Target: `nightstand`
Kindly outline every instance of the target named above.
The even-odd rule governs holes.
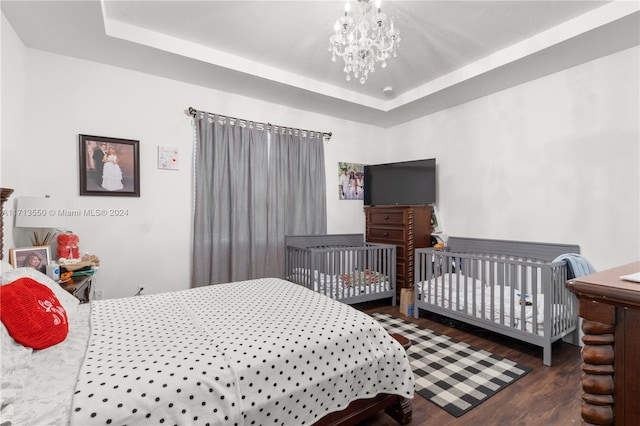
[[[80,300],[80,303],[87,303],[90,301],[94,283],[93,282],[95,275],[88,275],[86,276],[76,276],[71,278],[71,280],[65,283],[60,283],[61,287],[78,299]]]

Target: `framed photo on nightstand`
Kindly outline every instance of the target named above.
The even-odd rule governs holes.
[[[38,270],[43,273],[46,273],[46,267],[51,261],[50,246],[33,246],[35,247],[21,248],[11,248],[9,252],[9,259],[10,263],[14,268],[25,267],[30,267]]]

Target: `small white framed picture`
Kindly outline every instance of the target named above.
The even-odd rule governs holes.
[[[46,267],[51,261],[50,249],[49,246],[33,246],[35,247],[19,248],[11,248],[9,252],[9,259],[11,264],[14,268],[25,267],[30,267],[38,270],[41,272],[46,273]]]
[[[158,168],[165,170],[179,170],[179,151],[177,147],[158,146]]]

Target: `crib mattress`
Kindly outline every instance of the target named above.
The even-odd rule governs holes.
[[[498,285],[486,286],[480,280],[453,274],[444,274],[434,279],[418,283],[415,288],[419,298],[422,302],[446,309],[465,313],[472,316],[526,331],[532,333],[534,329],[536,334],[543,335],[545,318],[545,299],[544,294],[526,294],[517,289]],[[566,317],[567,309],[563,304],[552,304],[551,317],[554,322]]]

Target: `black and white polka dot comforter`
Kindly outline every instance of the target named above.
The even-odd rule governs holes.
[[[110,424],[119,425],[163,424],[180,425],[309,425],[329,413],[343,409],[354,399],[371,397],[379,393],[397,394],[409,398],[413,397],[413,376],[404,350],[370,317],[347,306],[290,282],[270,278],[225,284],[162,294],[92,302],[91,324],[92,330],[86,355],[77,382],[70,421],[72,425]]]

